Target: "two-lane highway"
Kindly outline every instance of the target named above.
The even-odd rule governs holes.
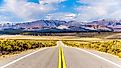
[[[31,55],[20,60],[14,63],[9,65],[5,65],[1,67],[0,68],[57,68],[58,66],[58,47],[54,47],[52,48],[48,48],[43,50]],[[15,59],[13,62],[16,61]]]
[[[58,60],[59,62],[58,56],[59,58],[59,50],[61,46],[62,48],[64,53],[63,55],[65,58],[66,68],[121,68],[121,65],[115,63],[102,57],[92,54],[90,52],[88,53],[87,51],[83,51],[83,50],[71,47],[68,47],[64,45],[60,40],[57,44],[57,46],[55,47],[48,48],[41,51],[38,51],[38,52],[28,56],[20,60],[8,65],[7,64],[1,67],[0,68],[58,68],[59,63]],[[14,59],[13,61],[15,61]]]

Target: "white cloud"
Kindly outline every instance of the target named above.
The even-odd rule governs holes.
[[[4,7],[0,8],[0,12],[5,12],[5,11],[9,12],[9,11],[15,14],[17,18],[19,18],[23,20],[24,19],[26,21],[30,21],[39,19],[43,18],[41,19],[48,19],[63,20],[67,20],[67,21],[71,20],[84,21],[88,21],[100,19],[105,18],[110,18],[121,19],[121,0],[80,0],[80,3],[85,4],[86,4],[85,6],[83,5],[76,7],[76,12],[77,10],[78,14],[75,14],[68,11],[69,12],[63,12],[55,11],[55,10],[59,9],[58,6],[60,7],[59,4],[60,3],[67,1],[65,0],[40,0],[38,5],[38,3],[31,2],[27,2],[27,0],[5,0],[5,4]],[[4,17],[5,16],[1,16],[4,18],[1,19],[6,20],[8,20],[9,17],[5,18]],[[64,5],[60,6],[62,7],[66,6]],[[54,11],[56,12],[54,14],[53,10]]]
[[[24,19],[25,20],[33,20],[40,19],[42,15],[43,15],[49,12],[53,11],[57,9],[57,6],[54,5],[64,1],[66,0],[40,0],[40,4],[31,2],[27,2],[27,0],[5,0],[4,10],[5,9],[8,11],[12,12],[19,17]]]
[[[45,3],[43,4],[47,3],[49,4],[56,3],[60,3],[65,1],[67,0],[40,0],[40,4],[43,3],[41,4]]]
[[[121,19],[121,9],[117,11],[116,11],[109,16],[112,17],[115,19]]]
[[[52,20],[50,19],[57,20],[66,20],[67,21],[74,20],[74,19],[76,16],[77,15],[73,13],[61,12],[56,12],[58,13],[48,14],[46,17],[46,19]]]
[[[11,19],[14,17],[3,16],[5,15],[0,15],[0,24],[3,23],[11,23],[10,20]]]
[[[84,3],[88,5],[86,6],[81,6],[75,9],[77,10],[79,14],[77,18],[79,19],[79,18],[84,21],[97,20],[95,19],[106,18],[121,18],[121,6],[120,8],[121,4],[121,0],[80,0],[80,3]]]

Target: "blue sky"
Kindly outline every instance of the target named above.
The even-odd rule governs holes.
[[[38,20],[42,19],[53,20],[64,20],[68,21],[72,20],[81,21],[90,21],[102,19],[110,19],[108,18],[115,19],[121,19],[121,0],[0,0],[0,23],[5,23],[9,22],[11,23],[22,22]]]

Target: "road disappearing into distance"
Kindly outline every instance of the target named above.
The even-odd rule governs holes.
[[[121,68],[121,65],[115,63],[102,57],[97,55],[85,50],[77,48],[71,47],[67,47],[69,46],[64,45],[62,41],[58,41],[57,44],[58,45],[54,47],[44,48],[46,49],[41,49],[32,53],[26,55],[16,59],[17,60],[12,60],[12,61],[7,63],[7,64],[0,66],[0,68]]]

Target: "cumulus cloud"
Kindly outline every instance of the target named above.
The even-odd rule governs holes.
[[[49,4],[56,3],[60,3],[65,1],[67,0],[40,0],[40,5],[41,3],[44,4],[42,3],[46,4],[45,3]]]
[[[121,4],[121,0],[80,0],[80,3],[88,4],[85,6],[80,6],[77,8],[76,9],[78,12],[79,13],[77,19],[79,18],[84,21],[97,20],[95,19],[106,18],[121,18],[121,9],[120,11],[121,7],[120,8]]]
[[[40,19],[42,15],[55,10],[58,8],[54,5],[64,1],[66,0],[40,0],[40,1],[39,5],[38,3],[31,2],[27,2],[27,0],[5,0],[4,10],[5,9],[8,11],[12,12],[19,17],[24,19],[27,20],[31,20]]]
[[[63,20],[67,21],[74,20],[74,19],[76,16],[76,14],[72,13],[67,12],[69,13],[65,12],[56,12],[58,13],[48,14],[45,19],[49,20],[53,19],[51,20]]]
[[[70,3],[71,2],[67,2],[67,0],[43,0],[39,0],[39,3],[32,2],[28,2],[28,0],[5,0],[5,2],[1,10],[1,6],[0,8],[0,13],[3,12],[7,12],[5,13],[11,12],[14,16],[13,18],[8,15],[9,16],[2,14],[4,15],[0,14],[2,20],[5,20],[10,21],[8,20],[12,21],[9,19],[15,19],[15,15],[18,19],[19,18],[25,21],[31,21],[41,19],[47,19],[51,20],[49,19],[58,20],[65,20],[70,21],[68,20],[85,21],[90,21],[99,19],[110,18],[117,19],[121,19],[121,0],[77,0],[79,1],[75,6],[71,6],[66,9],[64,9],[62,8]],[[70,10],[70,8],[74,8],[74,10]],[[80,5],[77,4],[81,3],[80,4]],[[60,3],[61,5],[61,6],[59,5]],[[62,3],[65,2],[64,4]],[[69,1],[71,0],[68,0]],[[68,4],[65,4],[66,3]],[[85,5],[82,5],[83,4]]]

